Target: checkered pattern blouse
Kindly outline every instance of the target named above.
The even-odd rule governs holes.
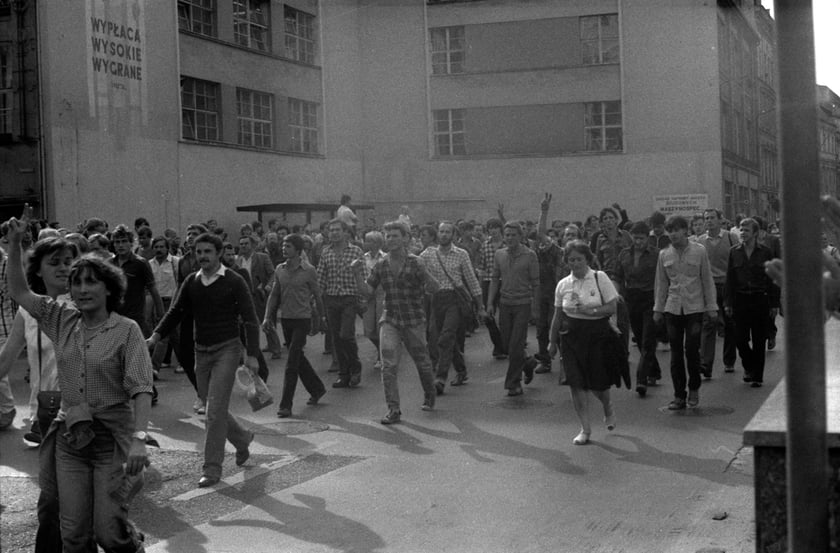
[[[504,241],[499,243],[498,247],[494,245],[490,239],[488,238],[483,244],[478,265],[478,272],[484,281],[490,281],[492,276],[492,271],[494,262],[495,254],[497,250],[505,247]]]
[[[345,296],[358,294],[354,272],[351,268],[351,263],[357,259],[364,259],[362,250],[354,244],[348,244],[342,252],[338,253],[330,246],[324,246],[317,269],[319,286],[323,294],[327,296]]]
[[[437,247],[429,247],[420,255],[426,268],[433,277],[439,282],[441,290],[452,290],[457,286],[464,286],[473,297],[481,297],[481,288],[474,271],[467,251],[463,249],[453,245],[448,252],[444,253]]]
[[[32,315],[39,321],[41,329],[55,345],[60,387],[62,394],[62,410],[85,403],[94,411],[99,411],[115,405],[126,404],[134,395],[144,392],[151,394],[153,385],[151,360],[143,337],[137,322],[112,312],[106,322],[94,332],[89,331],[86,339],[80,312],[71,304],[62,304],[48,297],[42,297],[38,308]]]
[[[425,280],[420,258],[409,253],[399,274],[394,275],[390,267],[390,256],[386,255],[374,266],[367,281],[368,285],[374,288],[381,286],[385,293],[384,311],[381,320],[401,329],[419,325],[425,325],[424,296],[424,290]]]

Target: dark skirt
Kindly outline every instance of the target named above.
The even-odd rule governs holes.
[[[561,335],[561,341],[563,362],[567,383],[570,387],[599,391],[607,390],[614,384],[614,358],[611,348],[611,340],[613,331],[609,325],[609,319],[585,320],[568,317],[568,333]]]

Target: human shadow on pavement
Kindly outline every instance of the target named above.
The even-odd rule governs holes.
[[[635,445],[636,449],[623,449],[598,441],[592,441],[591,444],[617,456],[619,461],[660,468],[671,472],[698,477],[719,484],[730,486],[752,485],[752,476],[737,472],[729,473],[725,471],[731,462],[719,459],[706,459],[655,448],[636,436],[613,434],[614,437],[624,439]]]
[[[367,439],[395,446],[400,450],[409,453],[420,455],[429,455],[437,452],[421,445],[423,441],[401,430],[399,426],[406,426],[404,422],[400,424],[387,426],[381,425],[378,421],[360,422],[353,421],[338,415],[320,417],[317,421],[326,423],[330,425],[330,430],[334,432],[343,432]]]
[[[306,494],[294,493],[293,497],[304,506],[284,502],[270,495],[265,495],[250,504],[275,518],[277,522],[251,518],[224,519],[210,521],[209,525],[235,528],[260,528],[287,535],[295,539],[314,544],[321,544],[333,550],[349,553],[372,553],[382,550],[386,545],[380,536],[364,524],[329,511],[323,498]]]
[[[433,437],[461,443],[461,449],[477,461],[488,463],[496,462],[487,455],[500,455],[517,458],[530,459],[540,463],[550,470],[571,475],[582,475],[586,473],[584,469],[571,462],[566,454],[555,448],[548,448],[531,445],[527,443],[483,430],[470,421],[453,417],[447,421],[457,427],[458,431],[449,431],[434,429],[410,423],[402,422],[403,426]]]

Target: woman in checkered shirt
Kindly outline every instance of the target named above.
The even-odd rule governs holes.
[[[125,291],[125,278],[120,269],[95,256],[84,256],[72,263],[69,279],[73,304],[62,304],[47,296],[35,294],[28,287],[21,264],[20,244],[32,209],[27,205],[20,220],[10,219],[9,243],[8,290],[13,299],[38,321],[41,329],[55,345],[60,386],[62,393],[61,408],[49,432],[55,432],[57,473],[62,542],[64,552],[89,551],[90,535],[107,552],[142,551],[143,546],[127,519],[127,505],[112,495],[127,475],[139,475],[148,463],[145,441],[152,391],[151,361],[141,331],[135,322],[115,313]]]

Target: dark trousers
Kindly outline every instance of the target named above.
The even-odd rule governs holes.
[[[339,371],[339,379],[348,380],[353,376],[361,375],[361,365],[358,354],[358,347],[355,337],[355,322],[357,314],[357,296],[347,295],[349,296],[324,296],[324,300],[327,322],[331,332],[333,354],[338,362]]]
[[[670,367],[675,397],[681,399],[687,399],[686,384],[689,390],[698,390],[701,384],[700,344],[704,312],[690,314],[676,315],[669,313],[664,313],[671,351]],[[686,378],[686,368],[688,373],[688,378]]]
[[[484,321],[486,327],[487,327],[490,338],[493,345],[493,355],[507,355],[507,344],[504,343],[501,336],[501,332],[496,322],[495,318],[487,316]],[[487,305],[488,296],[490,281],[482,281],[482,292],[484,305]],[[497,294],[494,304],[497,308],[499,304],[499,294]]]
[[[734,320],[730,317],[725,315],[723,304],[724,300],[724,283],[715,283],[718,309],[718,320],[713,322],[708,315],[704,316],[701,344],[701,366],[711,373],[714,366],[716,343],[718,329],[722,324],[724,333],[723,344],[723,358],[724,366],[729,367],[734,366],[736,359],[736,349],[735,326]]]
[[[464,356],[465,332],[465,326],[456,292],[449,290],[442,290],[433,295],[431,302],[431,315],[430,320],[428,350],[436,380],[445,382],[452,366],[456,372],[461,373],[466,371]]]
[[[755,294],[747,295],[737,294],[733,308],[733,318],[735,323],[737,348],[745,371],[745,376],[751,377],[753,381],[762,382],[765,363],[766,342],[768,335],[769,301],[766,294]]]
[[[510,305],[500,304],[499,309],[500,330],[502,335],[503,343],[507,344],[507,349],[509,356],[505,384],[505,389],[513,389],[520,385],[523,366],[526,360],[525,347],[531,310],[531,305],[529,303],[524,305]]]
[[[181,366],[194,388],[197,390],[197,383],[195,373],[195,362],[194,323],[191,315],[187,315],[182,318],[180,325],[178,336],[179,338],[176,353]]]
[[[548,351],[550,328],[554,313],[554,293],[544,295],[540,298],[539,307],[539,315],[536,324],[536,331],[538,346],[538,353],[534,356],[539,362],[548,365],[552,364]]]
[[[637,384],[646,385],[647,377],[661,378],[661,369],[656,357],[657,337],[657,329],[653,319],[654,292],[634,289],[627,289],[624,297],[628,310],[630,326],[640,352],[640,357],[636,373]]]
[[[325,389],[323,382],[317,375],[304,353],[304,348],[311,325],[311,319],[294,319],[280,318],[284,338],[289,348],[284,377],[284,385],[279,407],[291,409],[298,379],[299,378],[307,392],[313,396],[321,395]]]

